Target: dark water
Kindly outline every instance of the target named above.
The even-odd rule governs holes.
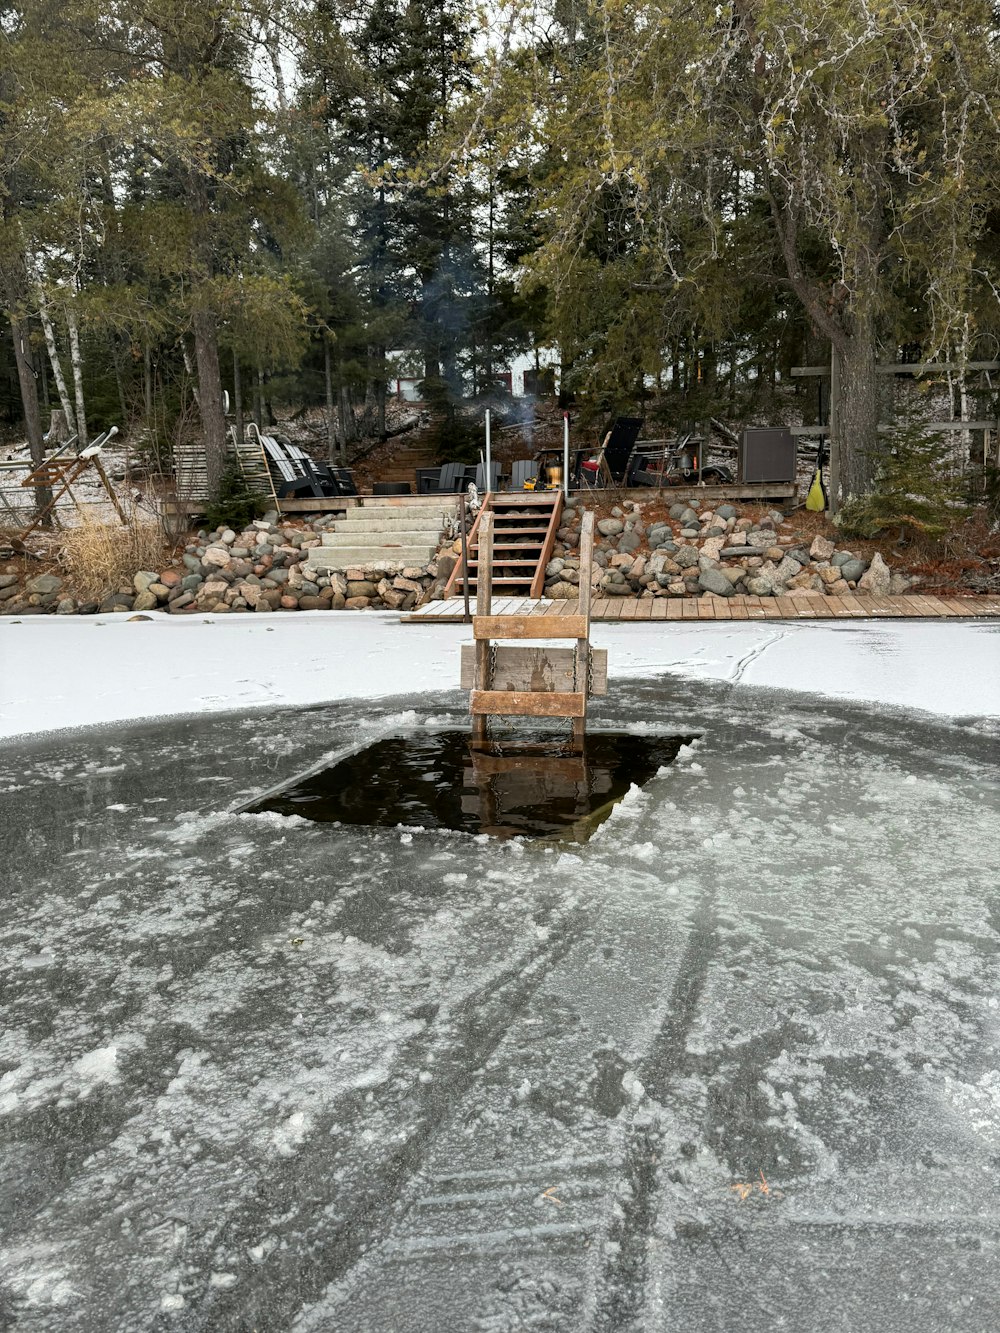
[[[689,736],[643,736],[624,733],[593,733],[587,737],[583,755],[548,747],[536,749],[501,747],[473,751],[467,731],[450,731],[386,738],[248,807],[251,813],[273,811],[321,822],[364,825],[441,828],[506,837],[570,837],[584,842],[633,783],[641,787],[662,767],[673,762],[681,745],[693,739]]]

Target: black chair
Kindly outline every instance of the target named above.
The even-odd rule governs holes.
[[[373,495],[389,496],[408,495],[412,494],[412,489],[410,483],[404,482],[375,482],[373,485]]]
[[[513,491],[524,490],[525,482],[537,478],[539,467],[538,460],[515,460],[512,464],[511,479],[509,489]]]
[[[417,484],[417,494],[435,493],[440,479],[441,467],[415,469]]]
[[[437,485],[433,487],[429,493],[440,494],[454,494],[463,490],[468,483],[467,470],[466,465],[458,463],[446,463],[441,467]]]
[[[489,479],[487,483],[485,464],[479,464],[475,470],[474,483],[479,491],[494,492],[500,489],[500,482],[501,468],[499,463],[491,461],[489,471]]]
[[[642,418],[618,417],[604,439],[596,457],[580,461],[578,470],[583,484],[598,487],[609,483],[619,485],[624,483],[628,475],[629,464],[642,424]]]

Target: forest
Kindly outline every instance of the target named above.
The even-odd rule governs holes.
[[[793,365],[830,364],[838,398],[839,483],[845,498],[876,490],[891,443],[878,429],[887,407],[879,362],[938,363],[961,371],[996,357],[1000,338],[1000,212],[997,205],[998,15],[985,0],[657,0],[507,0],[479,8],[448,0],[186,0],[33,0],[0,6],[0,290],[6,317],[0,349],[0,421],[40,459],[52,425],[86,440],[113,422],[163,467],[181,440],[203,446],[211,489],[221,484],[227,429],[284,409],[321,408],[331,458],[343,458],[357,440],[385,437],[392,353],[408,357],[447,453],[458,406],[495,393],[497,374],[513,354],[557,348],[562,396],[585,416],[636,410],[667,428],[715,416],[738,425],[767,413],[777,391],[794,387],[809,421],[816,385],[790,379]],[[983,409],[998,415],[987,376]]]

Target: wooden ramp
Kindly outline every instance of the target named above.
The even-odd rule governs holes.
[[[481,526],[487,514],[492,515],[493,537],[492,588],[502,595],[539,597],[544,587],[545,569],[551,559],[556,535],[562,516],[563,496],[561,491],[541,492],[488,493],[469,535],[468,550],[470,595],[478,590]],[[444,596],[449,597],[463,593],[463,571],[459,561],[446,586]]]
[[[681,598],[594,598],[590,614],[591,621],[699,621],[904,618],[913,619],[1000,618],[1000,596],[938,597],[929,594],[879,597],[852,594],[843,596],[761,597],[750,596]],[[570,616],[577,614],[577,602],[523,597],[493,598],[491,612],[493,616],[539,617]],[[454,597],[430,603],[402,617],[402,623],[452,623],[464,620],[464,599]]]

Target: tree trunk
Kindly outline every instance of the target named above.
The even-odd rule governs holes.
[[[49,357],[62,408],[71,431],[78,433],[77,425],[66,382],[62,369],[57,347],[53,325],[49,316],[47,303],[43,293],[40,280],[29,262],[29,268],[36,280],[36,293],[39,303],[39,312]]]
[[[45,444],[43,438],[36,377],[31,360],[31,352],[26,326],[12,315],[10,318],[18,377],[23,409],[27,440],[33,465],[37,467],[44,461]],[[51,490],[43,488],[35,491],[36,506],[39,511],[52,500]],[[47,526],[51,526],[51,517],[45,521]]]
[[[238,445],[242,445],[244,438],[244,429],[242,385],[239,355],[234,351],[233,358],[234,412],[235,418],[235,437]]]
[[[209,310],[197,309],[193,317],[193,325],[199,390],[198,401],[204,435],[208,496],[210,500],[218,499],[225,460],[226,430],[223,406],[216,317]]]
[[[328,458],[331,463],[338,461],[339,450],[335,422],[336,409],[333,386],[331,357],[328,337],[324,333],[323,338],[324,364],[324,375],[326,402],[326,415],[328,450]]]
[[[150,348],[147,344],[144,348],[143,367],[143,382],[145,426],[147,431],[153,431],[153,387],[152,360]]]
[[[77,431],[79,439],[78,449],[85,449],[89,443],[85,411],[82,371],[82,362],[78,329],[75,312],[70,304],[67,309],[67,317],[75,398]]]
[[[54,409],[51,413],[47,442],[49,448],[56,448],[62,445],[69,439],[71,432],[67,423],[62,409]]]
[[[877,353],[874,319],[870,312],[857,311],[851,316],[849,329],[838,346],[840,373],[840,394],[838,406],[838,424],[841,483],[844,498],[864,495],[870,491],[877,464],[879,408],[876,367]]]
[[[259,364],[256,369],[255,392],[255,402],[254,415],[258,430],[263,430],[264,421],[263,369]]]
[[[375,348],[377,360],[376,400],[377,404],[377,432],[380,439],[386,438],[386,348],[383,344]]]

